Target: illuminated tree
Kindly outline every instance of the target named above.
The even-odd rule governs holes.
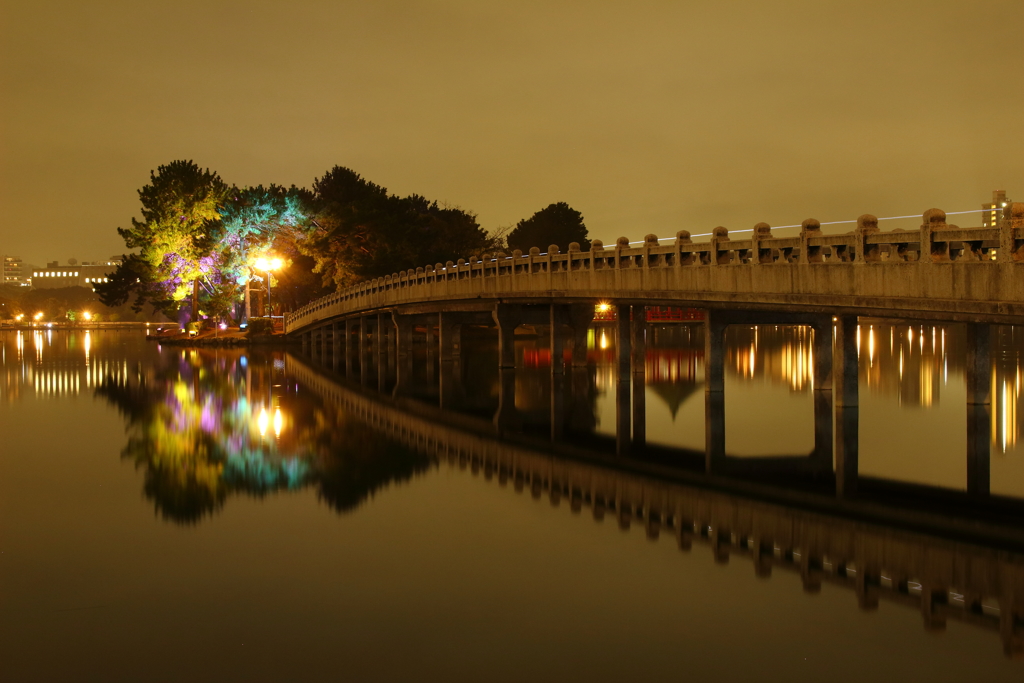
[[[220,292],[237,299],[237,289],[245,286],[245,318],[249,316],[248,285],[251,278],[253,262],[260,256],[272,250],[276,252],[275,243],[279,240],[291,241],[308,223],[309,192],[292,186],[288,189],[273,185],[267,188],[260,186],[242,189],[232,188],[228,199],[221,210],[222,224],[222,236],[217,246],[223,283]]]
[[[545,252],[550,244],[556,244],[565,251],[571,242],[578,242],[582,250],[590,250],[590,239],[581,213],[573,209],[566,202],[552,203],[528,219],[521,220],[506,237],[509,249],[518,249],[526,253],[534,246]]]
[[[140,258],[150,266],[152,281],[160,284],[168,298],[179,303],[192,293],[192,319],[197,320],[200,284],[205,278],[208,290],[212,292],[212,279],[219,266],[214,249],[222,231],[220,209],[228,196],[229,188],[216,173],[201,169],[194,162],[178,160],[151,172],[150,183],[138,191],[142,207],[142,220],[132,219],[132,227],[118,230],[128,248],[138,248]]]

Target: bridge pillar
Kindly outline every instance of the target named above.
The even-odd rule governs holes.
[[[991,398],[991,325],[971,323],[967,325],[967,461],[967,489],[970,494],[987,495],[990,491],[990,478]]]
[[[447,312],[440,312],[438,324],[440,358],[441,362],[451,362],[460,356],[461,350],[461,338],[462,324],[456,321],[456,314]]]
[[[621,456],[629,454],[630,449],[631,435],[631,387],[630,376],[628,372],[624,375],[620,374],[616,382],[616,454]]]
[[[595,315],[595,306],[589,302],[585,304],[572,304],[567,306],[568,325],[572,328],[572,367],[585,367],[587,363],[587,341],[589,329]]]
[[[515,381],[516,377],[514,368],[501,367],[499,371],[499,378],[500,384],[498,408],[493,418],[493,422],[499,434],[503,434],[518,427],[521,421],[515,405]]]
[[[590,369],[583,367],[573,367],[571,371],[572,379],[572,401],[569,422],[570,427],[574,432],[590,434],[594,430],[596,423],[591,397],[592,378]]]
[[[379,364],[386,354],[386,341],[388,334],[388,330],[389,322],[384,313],[378,313],[376,317],[376,325],[375,350]]]
[[[710,473],[713,468],[713,463],[725,456],[724,363],[724,334],[727,326],[723,321],[716,319],[719,313],[708,309],[705,314],[704,332],[705,338],[704,360],[705,364],[705,463],[706,471]]]
[[[562,374],[564,365],[564,355],[562,327],[567,316],[564,306],[553,304],[550,307],[549,325],[551,362],[550,370],[552,374]]]
[[[836,451],[835,458],[836,492],[839,497],[856,494],[859,463],[859,411],[857,330],[858,320],[856,316],[840,316],[837,322],[833,392],[836,409]]]
[[[343,343],[345,366],[345,372],[346,376],[352,375],[352,364],[353,342],[352,338],[353,322],[351,319],[345,319],[343,324],[344,332],[344,345]]]
[[[360,383],[366,385],[368,377],[366,341],[368,334],[368,317],[362,315],[358,320],[358,326],[357,349],[360,378]]]
[[[393,313],[392,315],[397,334],[396,335],[396,354],[400,359],[408,357],[411,351],[413,343],[413,324],[409,317],[401,315],[397,313]]]
[[[832,315],[821,316],[821,320],[812,324],[813,344],[812,376],[814,409],[815,459],[827,469],[831,468],[833,460],[833,397],[832,393],[833,383],[833,332]]]
[[[425,341],[428,354],[432,353],[435,342],[434,324],[428,319],[425,323]]]
[[[498,303],[491,314],[498,328],[499,346],[499,368],[515,368],[514,334],[522,319],[522,307],[518,305]]]
[[[631,351],[631,307],[627,305],[616,305],[616,356],[619,379],[628,378],[630,373],[632,356]]]
[[[645,404],[646,378],[644,372],[634,372],[632,378],[632,447],[637,450],[642,450],[646,444],[646,408]]]
[[[311,334],[308,332],[302,332],[300,336],[302,343],[302,352],[305,354],[309,353],[310,347],[310,342]]]
[[[552,441],[556,441],[563,435],[565,419],[565,383],[566,379],[564,374],[560,372],[557,373],[553,371],[550,376],[550,437]]]

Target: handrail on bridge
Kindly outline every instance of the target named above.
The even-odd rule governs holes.
[[[820,222],[811,218],[803,222],[799,236],[775,238],[768,223],[758,223],[749,237],[733,241],[724,227],[715,228],[706,242],[693,242],[688,231],[678,231],[673,242],[662,245],[655,234],[647,234],[641,246],[632,247],[627,237],[620,237],[613,247],[606,247],[601,240],[594,240],[589,251],[583,252],[575,241],[564,254],[553,243],[544,254],[535,246],[526,254],[517,249],[510,255],[501,252],[419,267],[366,281],[313,301],[285,317],[285,332],[318,321],[316,313],[328,307],[382,293],[425,285],[510,276],[514,278],[576,272],[634,269],[691,269],[703,267],[853,265],[873,264],[1006,263],[1024,263],[1024,203],[1014,203],[1005,210],[998,227],[963,228],[946,223],[946,213],[936,208],[925,211],[919,231],[879,231],[877,218],[867,213],[858,218],[855,230],[844,234],[822,234]]]

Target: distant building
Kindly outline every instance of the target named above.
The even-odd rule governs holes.
[[[982,227],[996,227],[1003,214],[1003,209],[1009,206],[1011,200],[1007,198],[1005,190],[995,190],[993,193],[993,198],[991,203],[982,204]]]
[[[3,256],[2,267],[3,267],[2,278],[2,284],[9,286],[25,286],[29,285],[27,276],[26,278],[24,265],[21,258],[10,256]]]
[[[85,287],[91,287],[98,283],[109,281],[109,277],[121,262],[121,257],[117,256],[101,262],[84,262],[80,264],[59,265],[57,261],[47,263],[46,268],[32,268],[31,283],[34,289],[49,289],[78,286]]]

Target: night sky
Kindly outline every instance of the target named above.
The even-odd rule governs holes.
[[[308,186],[333,165],[346,165],[397,194],[417,193],[474,211],[488,230],[512,224],[554,201],[565,201],[582,212],[593,237],[641,239],[645,233],[706,232],[716,225],[745,230],[760,220],[783,226],[814,216],[822,221],[913,214],[934,206],[950,211],[978,209],[995,188],[1024,198],[1024,2],[618,2],[165,2],[0,1],[0,251],[32,262],[100,259],[125,250],[115,229],[139,214],[136,192],[159,164],[190,158],[236,185],[276,183]],[[972,215],[953,221],[965,226],[979,224]]]

